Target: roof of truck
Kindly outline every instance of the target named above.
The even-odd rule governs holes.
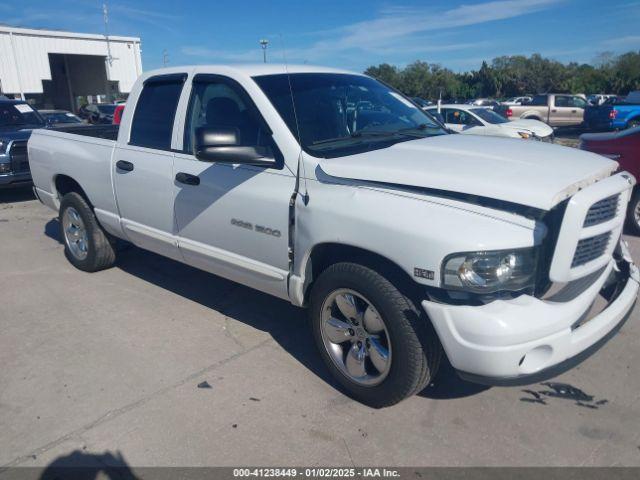
[[[225,65],[221,64],[203,65],[189,65],[176,67],[164,68],[146,72],[146,76],[149,76],[168,73],[179,73],[196,69],[201,72],[205,72],[209,71],[212,73],[227,71],[235,71],[244,75],[255,76],[290,73],[334,73],[363,75],[360,73],[328,67],[302,64],[296,65],[289,65],[274,63],[260,63],[258,64],[237,64]]]

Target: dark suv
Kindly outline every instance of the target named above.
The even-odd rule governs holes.
[[[31,175],[27,155],[27,141],[33,129],[45,127],[45,122],[38,112],[25,102],[18,100],[12,100],[0,97],[0,187],[25,185],[31,182]]]

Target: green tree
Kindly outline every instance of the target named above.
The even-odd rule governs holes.
[[[490,62],[483,61],[479,69],[468,72],[456,73],[438,64],[419,61],[410,64],[403,69],[387,64],[369,67],[365,73],[382,80],[410,96],[418,96],[432,100],[438,99],[441,93],[444,100],[477,97],[502,97],[551,92],[582,93],[611,93],[625,95],[630,91],[640,90],[640,51],[632,51],[616,57],[610,52],[604,52],[597,55],[592,64],[581,64],[574,62],[566,64],[535,54],[528,57],[520,55],[496,57]]]

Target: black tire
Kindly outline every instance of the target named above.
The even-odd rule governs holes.
[[[390,281],[375,271],[362,265],[344,262],[333,265],[326,269],[313,284],[310,299],[310,312],[312,329],[316,344],[325,363],[334,377],[349,396],[371,407],[379,408],[393,405],[425,388],[437,372],[442,356],[442,349],[436,333],[426,315],[407,297],[400,292]],[[343,288],[350,289],[361,294],[369,300],[382,317],[388,333],[392,351],[391,362],[387,376],[378,385],[366,386],[358,383],[351,379],[336,366],[326,349],[322,337],[322,307],[325,300],[332,292]]]
[[[633,235],[640,236],[640,219],[635,214],[636,210],[640,208],[640,189],[634,189],[631,199],[628,205],[627,213],[626,218],[626,223],[628,231]]]
[[[114,244],[99,224],[93,212],[85,199],[79,194],[75,192],[70,192],[63,196],[60,205],[59,217],[61,240],[65,246],[65,255],[69,262],[77,268],[87,272],[94,272],[111,267],[115,262],[116,257]],[[86,257],[81,259],[74,255],[71,251],[68,243],[65,238],[63,218],[65,210],[71,208],[76,209],[84,225],[87,235],[87,250]]]

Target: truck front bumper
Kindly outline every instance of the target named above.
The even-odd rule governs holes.
[[[14,187],[30,185],[32,182],[31,172],[26,172],[24,173],[17,173],[0,174],[0,188],[7,187]]]
[[[574,299],[564,302],[553,302],[525,295],[509,300],[500,300],[480,306],[449,305],[425,300],[421,304],[429,316],[451,363],[461,377],[467,380],[490,385],[521,385],[533,383],[556,376],[581,362],[593,353],[617,332],[632,311],[639,290],[640,274],[623,244],[623,255],[622,268],[612,259],[595,282]],[[603,287],[615,272],[616,276],[615,294],[603,310],[587,321],[583,320]]]

